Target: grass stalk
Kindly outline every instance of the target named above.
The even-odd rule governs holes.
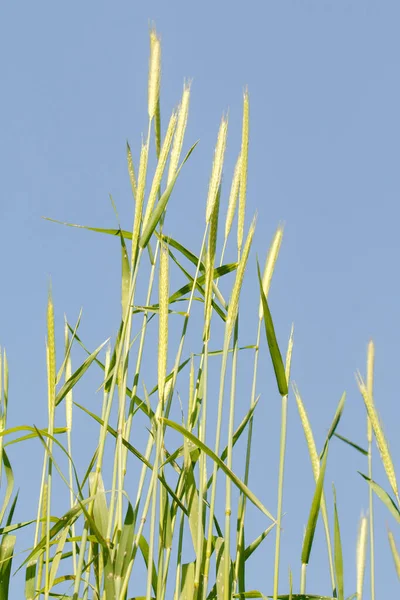
[[[244,248],[242,257],[237,270],[235,282],[232,290],[225,327],[225,329],[220,376],[219,394],[217,414],[216,434],[214,452],[218,457],[219,453],[221,431],[223,403],[226,371],[230,339],[232,335],[232,331],[235,324],[238,312],[239,302],[239,298],[254,232],[255,228],[255,220],[253,220],[248,233]],[[203,581],[204,581],[203,594],[203,599],[205,599],[209,575],[213,522],[215,509],[217,476],[217,464],[214,462],[209,517],[209,522],[206,551]]]
[[[69,456],[72,457],[72,441],[71,436],[73,420],[73,395],[71,390],[66,396],[66,417],[67,439],[67,448]],[[74,493],[74,484],[72,462],[71,459],[68,464],[70,492],[70,509],[74,506],[75,502]],[[71,359],[70,355],[68,355],[65,370],[65,382],[70,378],[72,374]],[[72,557],[73,573],[76,577],[77,560],[76,545],[72,543]],[[68,353],[69,341],[69,331],[67,323],[65,321],[65,352]],[[72,524],[71,531],[72,537],[75,537],[75,524]]]
[[[300,418],[302,425],[308,449],[315,482],[317,482],[320,472],[320,462],[311,426],[309,421],[308,416],[298,389],[296,385],[293,385],[293,388]],[[331,584],[333,592],[336,590],[335,571],[334,570],[332,544],[329,526],[326,504],[325,494],[323,490],[321,500],[321,511],[325,532],[327,547]]]
[[[243,108],[242,131],[241,161],[240,164],[240,182],[239,199],[238,222],[237,239],[238,253],[240,254],[242,246],[243,240],[245,217],[246,196],[247,190],[248,155],[249,143],[249,97],[247,89],[245,89],[243,97]]]
[[[277,600],[278,595],[279,579],[280,548],[281,540],[282,521],[283,499],[284,471],[285,461],[287,426],[287,411],[288,395],[283,395],[281,402],[281,423],[280,446],[279,472],[278,481],[277,523],[276,532],[275,558],[274,571],[274,588],[273,590],[274,600]],[[294,330],[292,325],[286,357],[286,378],[289,386],[290,379],[291,363],[293,344],[293,336]]]
[[[231,515],[232,511],[231,502],[232,486],[231,481],[227,476],[226,481],[225,519],[224,554],[224,600],[230,600],[233,591],[230,584],[231,568],[230,544],[231,536]],[[228,468],[232,470],[232,455],[233,445],[234,423],[235,404],[236,392],[237,365],[238,359],[238,342],[239,324],[237,317],[233,335],[233,351],[232,362],[231,385],[230,404],[229,411],[227,464]]]
[[[370,588],[371,600],[375,600],[375,547],[374,524],[374,512],[373,491],[371,486],[368,486],[369,502],[369,534],[370,542]],[[374,381],[374,368],[375,352],[372,340],[369,341],[367,353],[367,389],[370,397],[374,397],[374,391],[373,387]],[[367,431],[368,453],[368,476],[372,481],[373,477],[372,456],[372,426],[370,418],[367,412]]]
[[[241,493],[239,501],[238,514],[237,520],[238,524],[237,531],[237,550],[235,564],[233,590],[239,581],[239,593],[245,593],[245,585],[244,578],[239,576],[240,565],[243,564],[245,515],[247,498]],[[283,233],[283,228],[279,227],[275,235],[267,255],[263,276],[263,289],[267,299],[276,262],[279,254]],[[259,316],[254,357],[252,385],[250,401],[250,409],[253,408],[256,400],[256,389],[260,340],[263,315],[262,304],[260,299],[259,306]],[[244,480],[245,485],[248,485],[250,466],[253,429],[253,417],[249,421],[246,449]],[[235,170],[240,168],[240,155]],[[236,192],[231,191],[231,198]],[[234,182],[231,187],[234,189]]]
[[[364,578],[366,558],[367,539],[368,533],[368,521],[367,517],[362,515],[360,520],[358,533],[357,544],[356,560],[357,572],[356,589],[357,593],[357,600],[362,600],[363,592]]]
[[[50,436],[53,436],[54,430],[55,407],[56,391],[56,359],[55,338],[54,315],[54,307],[51,295],[51,289],[49,291],[47,310],[47,345],[46,343],[47,367],[48,397],[48,431]],[[45,589],[44,598],[48,600],[49,596],[50,558],[50,532],[51,510],[52,472],[53,465],[51,456],[53,443],[50,437],[47,443],[48,447],[47,460],[47,491],[46,514],[46,555],[45,578]]]
[[[301,573],[300,590],[300,594],[305,595],[306,589],[306,577],[307,567],[307,563],[302,563],[301,568]]]

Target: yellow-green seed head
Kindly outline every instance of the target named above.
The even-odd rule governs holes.
[[[373,398],[373,385],[374,373],[375,351],[374,344],[372,340],[369,341],[367,352],[367,388],[369,393]],[[372,426],[369,417],[367,417],[367,438],[370,445],[372,441]]]
[[[226,218],[225,227],[225,240],[227,239],[231,229],[236,209],[240,183],[241,165],[241,157],[240,153],[235,166],[231,187]]]
[[[237,241],[239,254],[242,246],[245,218],[246,199],[247,187],[248,155],[249,141],[249,102],[248,91],[245,89],[243,100],[243,111],[242,134],[241,159],[241,167],[240,184],[239,201],[238,224]]]
[[[160,40],[154,27],[150,32],[150,59],[148,85],[148,108],[149,118],[152,119],[155,115],[159,99],[160,91],[161,69],[161,47]]]
[[[254,233],[256,222],[256,217],[254,217],[249,230],[244,247],[242,256],[237,269],[235,282],[233,288],[229,304],[226,324],[228,337],[230,338],[238,312],[239,304],[239,299],[244,276],[245,271]]]
[[[154,208],[164,172],[173,137],[177,121],[177,113],[173,112],[171,116],[169,124],[162,147],[153,180],[143,222],[143,232],[146,228],[146,226]]]
[[[158,354],[158,385],[160,402],[164,400],[165,394],[165,383],[167,368],[168,338],[168,324],[169,290],[169,263],[168,249],[166,245],[162,243],[160,253],[159,289],[159,331]]]
[[[300,418],[306,440],[311,462],[314,478],[316,482],[319,476],[320,468],[320,462],[318,454],[316,447],[314,438],[308,416],[297,387],[298,386],[293,385],[293,389],[295,396]]]
[[[142,144],[140,159],[138,179],[136,199],[132,241],[132,255],[131,260],[134,261],[138,242],[139,239],[142,216],[144,196],[146,183],[148,156],[148,144]]]
[[[227,118],[223,116],[221,122],[218,134],[217,143],[215,149],[211,176],[209,184],[209,188],[206,209],[206,223],[209,223],[213,211],[221,181],[226,145],[228,123]]]
[[[356,584],[357,588],[357,600],[362,600],[364,578],[366,558],[367,543],[368,525],[368,521],[367,517],[362,515],[360,520],[358,533],[357,544],[356,556],[357,576],[357,580]]]
[[[172,147],[167,180],[167,185],[171,182],[177,171],[185,134],[188,116],[190,99],[190,93],[191,83],[185,81],[181,103],[179,108],[178,117],[174,139]]]
[[[263,288],[266,297],[268,298],[268,296],[272,278],[274,271],[276,262],[278,257],[283,235],[283,229],[280,225],[277,230],[275,234],[267,256],[262,280]],[[260,299],[259,310],[259,318],[262,319],[263,315],[263,310],[261,301]]]
[[[367,411],[375,437],[380,454],[383,466],[390,484],[397,500],[400,503],[396,477],[393,462],[390,454],[389,449],[374,403],[373,396],[371,396],[360,374],[357,373],[356,377],[360,392],[362,394]]]

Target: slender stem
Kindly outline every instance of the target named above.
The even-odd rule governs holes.
[[[244,551],[244,525],[247,499],[242,493],[239,500],[238,519],[237,550],[236,554],[234,578],[234,589],[237,581],[239,580],[239,593],[245,593],[244,582],[239,579],[239,571],[242,558],[242,554]],[[253,375],[252,388],[250,402],[250,407],[253,408],[256,398],[256,387],[258,366],[259,348],[262,322],[259,318],[256,346],[254,357]],[[248,486],[252,442],[253,424],[253,415],[248,423],[248,430],[246,452],[245,465],[244,482]]]
[[[274,583],[273,596],[274,600],[277,600],[279,583],[279,568],[280,552],[281,530],[282,516],[283,494],[284,472],[286,441],[287,419],[287,407],[288,395],[282,396],[281,419],[280,455],[279,468],[278,491],[277,522],[276,533],[274,576]]]
[[[180,525],[179,532],[178,548],[177,557],[177,566],[175,584],[174,600],[179,600],[180,592],[179,586],[180,582],[182,567],[182,548],[183,544],[184,522],[184,515],[182,511],[181,513]]]
[[[131,431],[134,408],[134,401],[137,391],[139,376],[143,355],[145,336],[147,331],[148,311],[144,312],[136,364],[131,396],[131,400],[128,413],[128,417],[125,426],[125,439],[129,441]],[[146,306],[150,305],[151,296],[155,277],[156,267],[156,261],[160,243],[157,241],[156,249],[154,258],[150,273],[149,282],[146,300]],[[124,452],[123,469],[125,475],[126,473],[126,466],[128,450],[124,447],[123,452]]]
[[[369,486],[369,511],[370,549],[370,574],[371,600],[375,600],[375,555],[374,532],[374,512],[373,495],[373,491],[371,486]],[[371,430],[371,434],[368,438],[368,475],[371,480],[372,478],[372,432]],[[368,428],[372,430],[371,424],[368,416]]]
[[[173,392],[175,385],[182,354],[189,319],[198,277],[200,269],[200,265],[201,259],[204,249],[207,232],[207,226],[204,234],[198,261],[194,278],[190,297],[188,303],[188,307],[185,316],[180,341],[179,347],[177,352],[173,371],[172,384],[170,388],[169,395],[165,410],[165,416],[168,417],[170,409]],[[143,464],[140,478],[134,516],[135,521],[138,510],[145,476],[147,472],[147,467]],[[171,549],[167,549],[164,571],[164,591],[166,587],[166,581],[168,573],[170,559]],[[148,460],[154,441],[153,436],[149,435],[148,445],[146,451],[146,457]],[[140,538],[139,533],[143,530],[144,523],[142,519],[136,539],[137,539],[137,545]],[[171,526],[171,530],[173,535],[175,519],[172,519]],[[134,557],[130,564],[130,569],[133,567]],[[147,511],[146,506],[143,512]],[[135,557],[136,551],[133,552]]]
[[[330,574],[332,590],[333,594],[336,591],[335,576],[333,561],[332,543],[330,534],[328,517],[327,512],[325,494],[323,491],[321,499],[321,513],[323,520],[324,526],[327,545],[328,557]]]
[[[203,599],[205,599],[207,594],[207,588],[210,563],[212,539],[213,522],[215,510],[216,492],[218,466],[214,462],[213,471],[213,477],[209,515],[209,524],[208,531],[206,552],[204,570]],[[214,453],[219,455],[220,438],[221,434],[223,401],[226,371],[228,354],[228,348],[229,340],[227,334],[225,333],[221,368],[217,420],[215,446]]]
[[[121,360],[123,353],[123,342],[127,334],[128,324],[128,315],[132,312],[130,307],[133,303],[137,277],[142,253],[142,249],[139,250],[130,284],[126,313],[122,322],[121,335],[120,342],[116,349],[116,358],[108,398],[108,402],[104,412],[104,418],[103,425],[100,431],[99,448],[96,465],[96,474],[100,475],[102,468],[105,448],[105,444],[115,388],[117,382]],[[76,580],[75,581],[72,600],[78,600],[79,596],[80,583],[88,537],[88,523],[86,519],[82,535]],[[93,496],[97,493],[98,477],[94,478]],[[92,515],[94,502],[91,502],[87,512]],[[112,515],[109,515],[109,519],[112,519]],[[109,373],[105,373],[106,378]]]
[[[160,399],[159,409],[156,416],[155,423],[154,433],[157,439],[156,451],[151,482],[152,496],[152,505],[150,527],[149,541],[148,562],[147,577],[146,600],[151,600],[152,579],[153,571],[153,560],[155,540],[156,517],[158,482],[157,476],[158,474],[158,469],[161,447],[161,443],[162,427],[157,417],[160,413],[163,414],[162,407],[162,400]]]
[[[369,509],[370,549],[370,588],[371,600],[375,600],[375,555],[374,532],[374,517],[373,494],[372,487],[368,485],[369,489]],[[367,385],[368,393],[372,399],[373,398],[374,392],[374,374],[375,352],[372,340],[369,341],[367,352]],[[368,475],[371,480],[373,479],[372,458],[372,443],[373,439],[372,424],[368,414],[367,417],[367,429],[368,451]]]
[[[231,559],[230,552],[230,541],[231,511],[231,502],[232,484],[230,478],[226,476],[226,492],[225,515],[225,530],[224,553],[224,592],[225,600],[230,600],[232,591],[230,584]],[[230,408],[229,413],[228,438],[227,465],[229,469],[232,469],[232,456],[234,428],[234,420],[236,389],[237,364],[238,356],[238,319],[237,317],[234,330],[232,369],[231,380]]]
[[[197,540],[196,557],[196,564],[194,584],[195,596],[196,598],[199,589],[200,583],[201,568],[202,568],[204,530],[203,525],[203,516],[204,512],[203,507],[206,491],[206,456],[204,452],[201,452],[199,462],[199,488]],[[203,395],[201,404],[202,416],[199,428],[199,439],[204,443],[205,439],[207,412],[207,398],[208,376],[208,347],[209,341],[207,338],[204,343],[203,354],[204,360],[204,364],[202,372],[203,383],[202,387],[203,391]]]
[[[301,577],[300,590],[300,594],[303,594],[304,596],[306,589],[306,575],[307,565],[306,563],[302,563],[301,570]]]

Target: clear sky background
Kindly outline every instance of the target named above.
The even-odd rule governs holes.
[[[306,403],[318,445],[322,444],[342,391],[347,390],[347,405],[339,431],[365,447],[365,412],[353,375],[358,368],[365,372],[366,347],[371,336],[376,344],[376,399],[396,465],[400,456],[398,384],[399,338],[399,258],[400,130],[399,39],[400,5],[397,1],[343,0],[158,2],[39,2],[4,2],[0,10],[1,110],[0,160],[1,168],[0,232],[1,279],[0,342],[7,349],[10,366],[10,426],[21,423],[46,425],[45,314],[49,278],[53,285],[58,337],[62,340],[64,311],[73,323],[83,305],[82,337],[91,349],[115,332],[119,316],[119,247],[112,239],[42,221],[43,215],[70,222],[114,228],[116,222],[107,194],[113,193],[124,228],[130,229],[132,208],[124,145],[129,138],[137,162],[141,135],[147,128],[148,23],[154,21],[163,43],[162,112],[165,121],[180,98],[184,76],[194,79],[186,146],[201,139],[180,180],[166,228],[197,253],[200,248],[207,188],[215,139],[222,112],[229,109],[230,128],[225,173],[225,202],[234,164],[240,147],[242,91],[248,85],[251,115],[247,223],[257,209],[258,224],[244,298],[258,310],[255,252],[263,260],[278,222],[285,221],[284,239],[270,298],[279,338],[285,346],[292,321],[296,324],[292,374]],[[282,577],[284,591],[288,564],[293,568],[296,590],[299,583],[301,542],[313,491],[313,477],[293,396],[289,405],[288,455],[285,487]],[[327,476],[330,515],[332,510],[330,482],[335,480],[344,547],[346,596],[355,591],[355,548],[359,515],[368,505],[367,485],[356,472],[367,471],[366,459],[337,440],[332,443]],[[278,458],[279,398],[272,383],[273,373],[264,347],[259,391],[262,395],[256,426],[252,488],[272,510],[274,506]],[[36,516],[32,497],[38,490],[42,449],[32,441],[23,448],[13,447],[10,454],[21,492],[18,520]],[[388,512],[376,500],[377,598],[393,595],[399,588],[387,542],[386,523],[394,530],[400,546],[400,534]],[[330,594],[323,530],[320,522],[308,577],[309,592]],[[258,553],[249,570],[248,586],[272,594],[271,558],[274,546],[272,536]],[[100,397],[94,395],[99,375],[84,382],[76,399],[95,409]],[[76,426],[75,449],[85,454],[87,420]],[[255,319],[243,314],[244,343],[252,343],[255,335]],[[254,536],[265,526],[256,513],[249,527]],[[388,484],[376,458],[375,478],[388,490]],[[22,577],[16,579],[13,598],[22,597]],[[249,405],[245,396],[239,418]],[[31,544],[31,532],[26,532],[26,548]]]

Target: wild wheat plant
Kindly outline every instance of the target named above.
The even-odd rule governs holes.
[[[148,133],[142,144],[137,170],[128,144],[127,163],[134,204],[133,226],[128,230],[85,227],[92,231],[118,238],[121,254],[121,320],[113,345],[106,341],[93,351],[87,349],[79,334],[81,314],[75,324],[65,323],[62,357],[58,360],[52,295],[48,298],[46,355],[47,359],[48,426],[7,428],[8,369],[5,351],[0,357],[0,449],[6,484],[0,518],[2,538],[0,548],[0,598],[9,598],[16,532],[31,522],[13,524],[16,500],[12,470],[5,447],[6,436],[14,434],[13,443],[36,437],[44,449],[41,481],[31,549],[20,566],[26,570],[25,599],[54,598],[80,600],[150,599],[199,600],[266,597],[260,592],[246,589],[246,566],[255,552],[262,552],[268,535],[266,552],[275,552],[274,569],[263,590],[278,598],[344,598],[344,578],[338,509],[334,500],[334,528],[332,541],[325,497],[324,478],[330,441],[341,417],[346,396],[341,399],[321,453],[317,450],[304,404],[296,385],[293,389],[307,444],[316,485],[306,528],[300,564],[300,593],[294,593],[291,573],[283,594],[279,587],[287,412],[293,342],[293,327],[283,359],[268,304],[268,295],[284,232],[279,225],[268,252],[263,275],[258,265],[258,325],[253,343],[244,349],[253,353],[253,373],[248,407],[240,406],[240,424],[235,430],[237,369],[241,354],[239,309],[242,286],[250,260],[256,220],[245,230],[249,128],[249,94],[244,91],[242,137],[225,210],[220,210],[226,197],[222,179],[229,121],[224,115],[218,131],[204,213],[204,231],[199,249],[189,249],[168,234],[164,219],[180,173],[197,144],[187,145],[185,137],[191,93],[191,85],[185,82],[181,99],[162,134],[160,109],[161,45],[155,29],[150,30],[150,61],[148,83]],[[276,508],[269,510],[249,488],[254,415],[258,404],[257,387],[259,347],[268,344],[281,402],[281,434]],[[368,451],[342,438],[369,457],[370,520],[362,516],[357,551],[357,598],[362,598],[369,526],[370,534],[372,599],[374,587],[372,492],[377,493],[400,523],[399,496],[393,464],[373,402],[373,345],[369,346],[367,384],[358,375],[358,382],[368,413]],[[332,596],[306,595],[306,574],[319,513],[324,524]],[[91,462],[83,469],[73,461],[72,431],[76,418],[89,418],[98,428],[98,438],[93,443]],[[74,388],[89,368],[102,370],[102,409],[98,415],[74,400]],[[394,499],[372,480],[371,454],[373,433],[393,492]],[[207,407],[215,395],[209,375],[212,361],[220,361],[214,439],[211,444]],[[246,517],[251,502],[266,522],[256,539],[246,539]],[[64,513],[54,516],[54,489],[61,484],[67,492]],[[235,469],[234,447],[240,438],[245,440],[245,465],[242,474]],[[224,261],[236,214],[237,226],[235,262]],[[144,427],[149,437],[142,452],[135,445],[134,427]],[[79,367],[72,367],[73,349],[78,344],[88,356]],[[146,364],[157,362],[157,382],[147,381]],[[180,273],[184,285],[171,291],[171,268]],[[399,575],[400,560],[391,531],[388,536]],[[144,300],[138,298],[138,281],[148,281]],[[152,328],[158,322],[157,353],[154,348]],[[136,470],[136,494],[132,495],[132,464]],[[202,319],[193,308],[202,303]],[[67,470],[62,469],[60,459],[67,460]],[[136,572],[139,556],[145,563]],[[238,503],[233,502],[233,492],[238,493]],[[155,169],[149,168],[155,155]],[[188,336],[189,322],[194,331]]]

